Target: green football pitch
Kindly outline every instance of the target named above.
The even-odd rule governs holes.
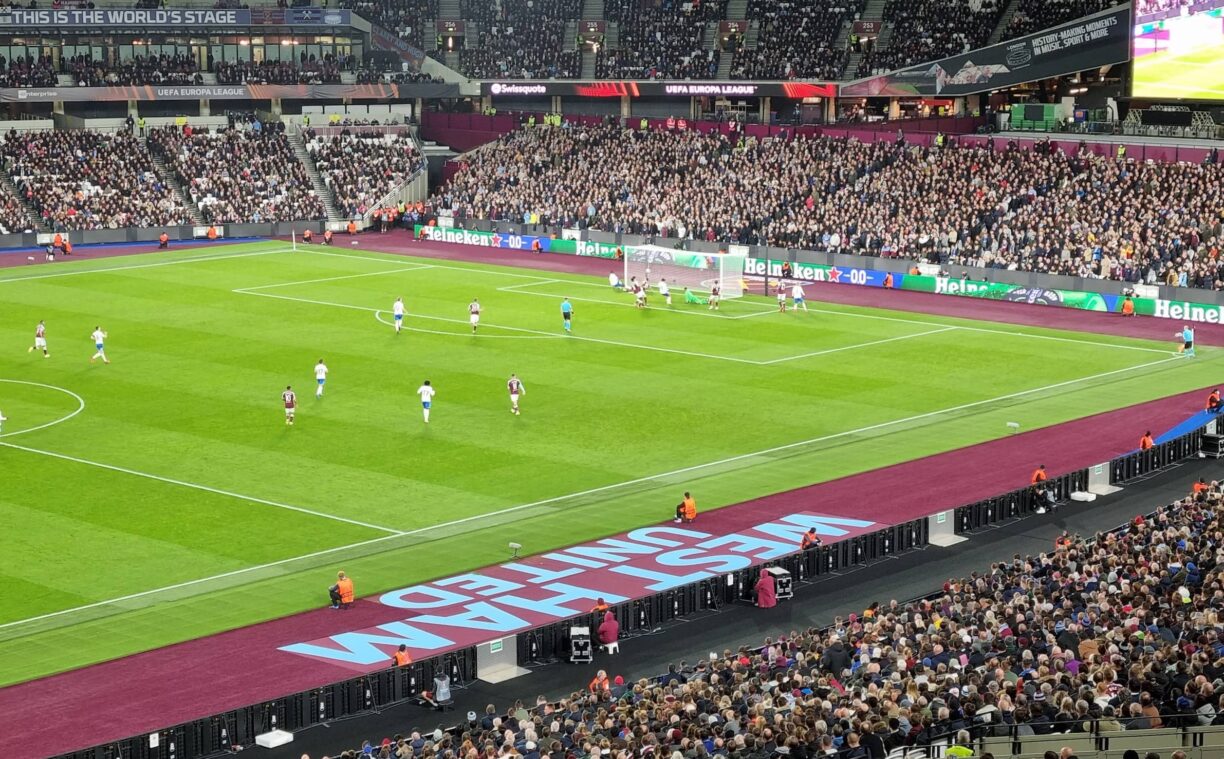
[[[1219,350],[1203,349],[1197,362],[1172,359],[1166,344],[812,302],[810,313],[780,313],[763,297],[727,302],[720,313],[681,305],[640,310],[596,279],[333,249],[291,252],[282,244],[260,242],[199,251],[40,265],[0,272],[0,409],[7,418],[0,441],[0,660],[2,685],[319,606],[337,568],[348,570],[363,595],[505,560],[508,540],[542,551],[664,520],[685,489],[706,509],[1003,436],[1009,420],[1031,429],[1202,386],[1218,377]],[[520,417],[510,414],[505,380],[514,371],[527,386]],[[431,422],[424,425],[415,389],[427,378],[438,389]],[[98,324],[108,332],[109,365],[91,364],[91,333]],[[298,423],[285,427],[280,392],[291,383],[299,395]],[[38,320],[46,320],[51,358],[28,352]],[[322,357],[331,370],[324,399],[315,400],[313,366]],[[575,334],[564,337],[558,306],[567,295],[575,305]],[[397,336],[390,326],[392,302],[404,296],[408,328]],[[467,304],[476,296],[484,307],[479,335],[468,327]]]
[[[1179,55],[1164,51],[1142,56],[1133,63],[1133,96],[1138,97],[1165,98],[1200,100],[1224,100],[1224,47],[1214,46]]]

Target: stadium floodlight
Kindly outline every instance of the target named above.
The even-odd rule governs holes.
[[[709,292],[716,281],[720,283],[723,299],[741,297],[744,293],[743,273],[746,256],[738,253],[703,253],[651,245],[626,247],[624,258],[624,281],[627,285],[635,276],[639,282],[648,281],[654,285],[666,278],[670,290],[677,292],[686,288],[696,291]]]

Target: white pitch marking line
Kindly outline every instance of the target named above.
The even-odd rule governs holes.
[[[564,339],[564,335],[545,334],[537,335],[496,335],[484,334],[473,336],[477,339],[483,340],[490,339]],[[452,337],[469,338],[474,337],[469,333],[437,330],[433,330],[405,325],[401,328],[406,331]],[[374,314],[375,319],[385,325],[394,327],[394,322],[389,322],[381,317],[386,312],[378,309]]]
[[[65,416],[37,426],[0,434],[0,438],[10,437],[25,434],[43,429],[68,421],[82,412],[86,405],[84,399],[76,393],[61,387],[37,382],[9,379],[0,379],[0,382],[39,387],[56,391],[68,395],[77,401],[79,407]]]
[[[772,365],[790,361],[830,354],[916,338],[962,329],[956,326],[946,326],[941,328],[932,330],[882,339],[846,346],[839,347],[761,362],[764,365]]]
[[[567,340],[590,342],[702,358],[752,365],[760,365],[759,361],[683,350],[629,343],[584,336],[570,335]],[[233,291],[246,295],[349,309],[371,313],[381,310],[368,307],[280,295],[262,292],[242,291]],[[469,324],[468,320],[411,313],[406,313],[406,318],[424,319],[459,324]],[[535,335],[553,336],[553,333],[526,328],[485,324],[486,327]]]
[[[475,521],[606,492],[737,462],[742,460],[851,436],[1042,392],[1180,360],[1178,356],[1022,391],[992,398],[836,433],[670,471],[514,506],[369,540],[176,584],[2,624],[1,629],[151,595],[216,580],[381,542],[394,538],[423,534]],[[0,442],[0,446],[21,447]]]
[[[959,329],[976,332],[1046,340],[1102,347],[1123,349],[1162,354],[1168,354],[1168,350],[1071,338],[1055,336],[1034,334],[1007,330],[957,325]],[[811,312],[841,316],[899,323],[919,325],[940,326],[940,322],[849,312],[836,310],[812,308]]]
[[[400,273],[401,272],[433,268],[428,265],[416,265],[416,266],[356,274],[335,276],[290,282],[277,283],[236,289],[233,292],[245,292],[268,289],[335,281]]]
[[[403,531],[364,522],[306,508],[278,502],[194,483],[68,455],[0,441],[0,446],[42,455],[157,481],[212,493],[237,499],[311,515],[395,535],[403,535]]]
[[[0,284],[32,280],[113,272],[175,265],[216,260],[224,260],[281,253],[292,253],[290,248],[277,248],[276,249],[208,256],[201,256],[148,263],[100,268],[80,269],[28,276],[5,278],[0,278]]]
[[[726,314],[722,312],[712,312],[707,309],[699,310],[653,306],[647,305],[644,310],[721,319],[739,319],[775,313],[776,309],[770,308],[747,314],[737,315]],[[498,290],[517,294],[556,299],[562,296],[550,293],[532,292],[523,288],[543,285],[548,282],[582,286],[607,287],[597,283],[553,279],[498,288]],[[636,304],[627,300],[623,301],[575,296],[567,296],[572,301],[604,304],[625,307],[636,307]],[[652,297],[663,297],[656,294]],[[733,300],[727,303],[738,302]]]
[[[1047,335],[1042,335],[998,329],[957,325],[959,329],[977,332],[1047,340],[1163,354],[1168,350]],[[851,318],[857,318],[918,325],[945,326],[938,322],[817,308],[811,308],[810,313],[820,313]],[[433,268],[463,271],[526,279],[541,280],[537,276],[437,264]],[[353,256],[323,251],[309,250],[305,252],[321,255],[384,262],[388,259],[365,256]],[[775,309],[770,308],[756,313],[723,318],[745,319],[775,313]],[[602,286],[597,283],[572,280],[556,280],[579,285]],[[404,261],[405,266],[414,265],[414,261]],[[522,294],[543,295],[536,293],[524,293]],[[683,310],[675,313],[688,313]],[[527,282],[526,287],[532,286]]]

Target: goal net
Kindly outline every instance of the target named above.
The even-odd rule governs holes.
[[[639,282],[647,280],[655,285],[665,278],[672,291],[687,288],[696,291],[709,292],[717,281],[720,285],[722,298],[739,298],[745,293],[743,280],[745,255],[725,253],[702,253],[655,246],[633,246],[626,249],[624,257],[624,281],[627,285],[635,276]]]

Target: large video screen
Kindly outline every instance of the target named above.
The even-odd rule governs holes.
[[[1207,100],[1224,100],[1224,7],[1224,0],[1135,0],[1134,7],[1132,95],[1137,98]]]

